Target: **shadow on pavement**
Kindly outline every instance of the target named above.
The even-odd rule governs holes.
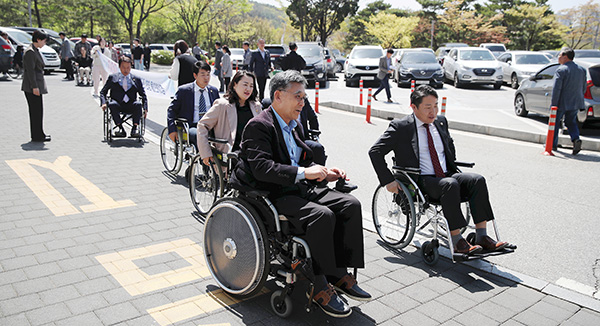
[[[42,151],[47,150],[49,149],[45,147],[45,143],[43,142],[30,142],[22,144],[21,143],[21,148],[26,151]]]

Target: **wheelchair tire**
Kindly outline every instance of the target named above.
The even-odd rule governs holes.
[[[200,155],[195,155],[191,163],[189,170],[189,188],[191,201],[198,212],[202,215],[206,215],[213,205],[216,199],[219,188],[216,174],[212,165],[210,167],[203,164]]]
[[[289,295],[285,295],[282,300],[281,298],[282,290],[278,290],[273,292],[271,296],[270,303],[271,301],[271,307],[274,313],[281,318],[286,318],[290,316],[293,310],[292,300]]]
[[[439,252],[438,247],[431,242],[429,241],[425,241],[427,242],[424,242],[421,248],[421,253],[424,263],[431,266],[436,264],[438,262],[439,258]]]
[[[372,208],[373,222],[377,232],[382,240],[388,245],[395,248],[400,249],[405,247],[412,241],[416,228],[416,216],[414,202],[407,187],[401,183],[400,184],[402,191],[398,194],[389,193],[384,186],[378,186],[374,194],[372,202]],[[398,200],[402,204],[397,204]]]
[[[214,279],[225,292],[243,298],[252,296],[261,290],[269,273],[269,262],[270,258],[267,234],[260,217],[251,205],[238,198],[227,197],[218,200],[210,211],[206,218],[204,230],[204,253],[208,269]]]
[[[181,136],[179,132],[177,142],[173,142],[170,138],[168,128],[164,128],[164,129],[161,135],[160,145],[161,157],[164,166],[167,171],[173,174],[177,174],[180,170],[182,165],[183,153],[183,147],[181,141]]]

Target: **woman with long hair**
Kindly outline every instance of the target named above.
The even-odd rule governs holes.
[[[222,46],[223,56],[221,60],[221,72],[224,79],[225,85],[228,88],[232,75],[233,77],[231,57],[231,52],[228,47],[228,46]]]

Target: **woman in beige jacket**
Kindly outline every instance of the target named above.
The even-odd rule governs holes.
[[[262,111],[262,107],[260,103],[257,99],[256,78],[253,73],[246,71],[238,71],[233,78],[224,97],[216,100],[213,105],[199,121],[197,128],[197,140],[198,150],[204,164],[208,165],[212,158],[212,153],[208,139],[209,130],[213,130],[215,138],[227,140],[233,151],[239,150],[241,139],[243,129],[249,120],[256,116]],[[229,150],[227,144],[216,144],[217,149],[225,153]]]

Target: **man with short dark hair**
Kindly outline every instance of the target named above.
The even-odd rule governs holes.
[[[223,78],[221,70],[221,63],[223,56],[223,52],[221,48],[221,42],[217,41],[215,43],[215,48],[216,50],[215,55],[215,59],[214,64],[215,74],[218,78],[220,83],[219,91],[223,92],[225,91],[225,87]]]
[[[134,38],[133,41],[133,48],[131,49],[131,53],[133,57],[134,63],[134,69],[144,71],[144,66],[143,62],[144,58],[144,52],[143,48],[140,43],[140,41],[138,38]]]
[[[201,50],[198,44],[198,42],[195,42],[193,47],[192,49],[192,53],[193,55],[198,61],[201,60]]]
[[[485,178],[479,174],[458,172],[454,143],[450,135],[446,118],[438,115],[438,94],[430,85],[420,85],[410,96],[413,113],[402,119],[394,119],[384,133],[369,150],[371,161],[381,185],[389,191],[397,194],[402,191],[400,186],[387,166],[385,157],[390,151],[394,151],[395,165],[419,169],[420,175],[417,182],[422,190],[432,199],[440,202],[445,217],[449,224],[452,244],[456,253],[474,254],[483,250],[492,251],[500,251],[509,244],[505,242],[497,242],[487,235],[487,222],[494,219]],[[460,229],[467,224],[460,207],[462,197],[468,198],[476,230],[476,242],[471,244],[461,236]]]
[[[360,202],[350,194],[339,192],[326,187],[317,187],[316,183],[325,180],[329,182],[346,178],[346,172],[337,168],[328,168],[314,163],[312,151],[305,143],[296,121],[304,105],[306,80],[298,71],[291,70],[275,74],[270,84],[271,106],[249,121],[243,132],[239,163],[231,180],[233,186],[246,185],[256,189],[269,191],[269,196],[279,213],[287,217],[295,229],[304,231],[303,239],[308,243],[312,256],[315,279],[315,284],[313,300],[325,313],[334,317],[346,317],[353,311],[338,295],[338,291],[354,299],[366,301],[372,297],[358,286],[354,277],[347,272],[347,267],[364,268],[364,251],[362,221],[362,212]]]
[[[573,62],[575,56],[574,49],[567,47],[563,47],[559,53],[558,57],[558,61],[561,65],[556,71],[554,75],[554,84],[552,92],[551,106],[557,106],[556,122],[556,126],[561,126],[560,121],[564,116],[564,122],[568,129],[573,146],[572,155],[578,154],[581,149],[582,142],[579,136],[579,130],[577,124],[577,115],[580,109],[585,108],[584,95],[587,89],[586,76],[586,70]],[[558,136],[560,129],[559,127],[554,134],[553,149],[556,150],[558,143]]]
[[[300,72],[306,67],[306,63],[302,56],[298,55],[296,51],[297,50],[297,46],[295,42],[290,42],[289,45],[290,52],[285,56],[283,58],[281,62],[281,67],[283,71],[292,69]]]
[[[377,101],[376,96],[381,90],[385,89],[387,97],[387,102],[392,103],[393,101],[391,97],[391,92],[389,82],[389,76],[392,72],[392,68],[391,57],[393,53],[393,49],[389,48],[384,56],[380,57],[379,64],[379,69],[377,77],[380,81],[380,85],[373,95],[373,99]]]
[[[264,93],[269,72],[272,71],[272,68],[270,56],[270,52],[265,49],[265,39],[259,39],[257,43],[258,45],[258,49],[252,52],[248,70],[254,73],[256,77],[259,90],[259,96],[260,100],[264,99]]]
[[[102,110],[109,108],[114,122],[119,127],[119,131],[115,132],[114,137],[125,137],[126,133],[122,125],[121,113],[132,113],[133,126],[131,130],[131,137],[139,137],[140,135],[138,128],[142,115],[147,113],[148,109],[147,104],[147,98],[142,83],[140,79],[130,74],[132,64],[131,59],[127,56],[121,56],[119,60],[119,66],[120,72],[110,75],[100,93],[100,97]],[[111,98],[109,102],[107,96],[109,91]],[[138,93],[141,98],[141,103],[137,98]]]
[[[63,63],[63,65],[66,71],[66,77],[63,79],[70,80],[74,80],[74,74],[72,65],[71,61],[74,55],[73,51],[72,51],[70,43],[66,36],[65,32],[60,32],[59,35],[62,41],[60,53],[60,57]]]
[[[74,56],[76,57],[80,57],[81,55],[81,47],[85,47],[86,49],[86,53],[90,55],[92,48],[91,43],[87,41],[87,33],[86,35],[85,33],[81,35],[81,37],[80,41],[76,42],[74,49]]]

